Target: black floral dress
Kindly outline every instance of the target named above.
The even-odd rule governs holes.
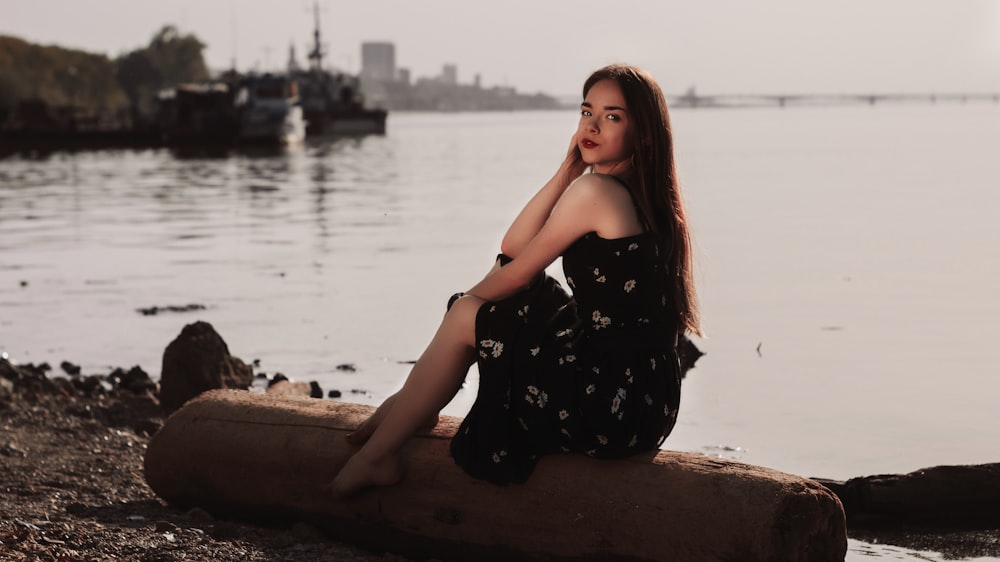
[[[618,458],[657,448],[674,427],[680,396],[680,371],[676,352],[677,314],[667,288],[657,236],[648,232],[620,239],[605,239],[592,232],[578,239],[563,255],[563,271],[574,296],[570,296],[554,278],[544,274],[528,289],[504,299],[483,304],[476,317],[480,383],[476,401],[451,443],[451,453],[458,465],[474,477],[500,484],[525,481],[541,455],[559,452],[577,452],[600,458]],[[510,259],[500,255],[502,266]]]

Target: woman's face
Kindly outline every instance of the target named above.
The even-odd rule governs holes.
[[[612,173],[629,167],[633,149],[633,127],[621,89],[614,80],[601,80],[591,87],[581,105],[581,114],[577,135],[577,143],[584,162],[592,166],[595,173]]]

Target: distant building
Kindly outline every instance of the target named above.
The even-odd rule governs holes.
[[[410,85],[411,79],[411,74],[409,68],[399,68],[397,71],[397,81],[401,84],[406,85]]]
[[[445,64],[443,66],[441,79],[443,84],[452,85],[457,85],[457,66],[454,64]]]
[[[361,48],[361,78],[366,81],[393,82],[396,78],[395,47],[393,43],[385,42],[363,42]]]

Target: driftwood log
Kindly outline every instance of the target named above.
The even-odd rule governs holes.
[[[468,477],[450,459],[448,444],[461,419],[443,417],[437,427],[412,439],[402,452],[407,471],[404,481],[394,486],[367,490],[348,500],[334,501],[325,488],[354,449],[342,438],[374,410],[370,407],[339,402],[258,394],[244,391],[218,390],[204,393],[173,414],[149,444],[145,459],[146,481],[159,496],[180,507],[201,507],[218,516],[307,521],[342,541],[409,556],[467,560],[544,559],[750,561],[843,561],[847,546],[844,510],[833,492],[811,480],[737,462],[688,453],[664,452],[617,461],[597,460],[578,455],[556,455],[543,458],[526,484],[502,487]]]
[[[845,482],[823,479],[816,479],[837,494],[841,500],[852,528],[879,529],[903,526],[912,527],[921,526],[934,529],[996,529],[1000,524],[1000,463],[993,464],[940,466],[921,469],[907,474],[887,474],[853,478]]]

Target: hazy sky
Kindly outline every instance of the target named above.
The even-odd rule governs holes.
[[[477,0],[319,0],[323,33],[331,64],[357,72],[362,40],[394,41],[398,66],[409,68],[414,77],[439,75],[443,63],[457,63],[460,82],[469,82],[479,72],[484,85],[507,84],[525,92],[544,91],[555,95],[575,94],[589,71],[609,62],[628,62],[649,68],[669,94],[681,93],[694,84],[700,93],[911,92],[1000,92],[1000,0],[648,0],[510,0],[486,2]],[[47,44],[56,44],[114,55],[145,45],[162,24],[173,23],[207,42],[206,58],[211,68],[227,68],[235,55],[239,69],[284,66],[291,42],[295,44],[301,63],[312,35],[312,0],[0,0],[0,32]]]

